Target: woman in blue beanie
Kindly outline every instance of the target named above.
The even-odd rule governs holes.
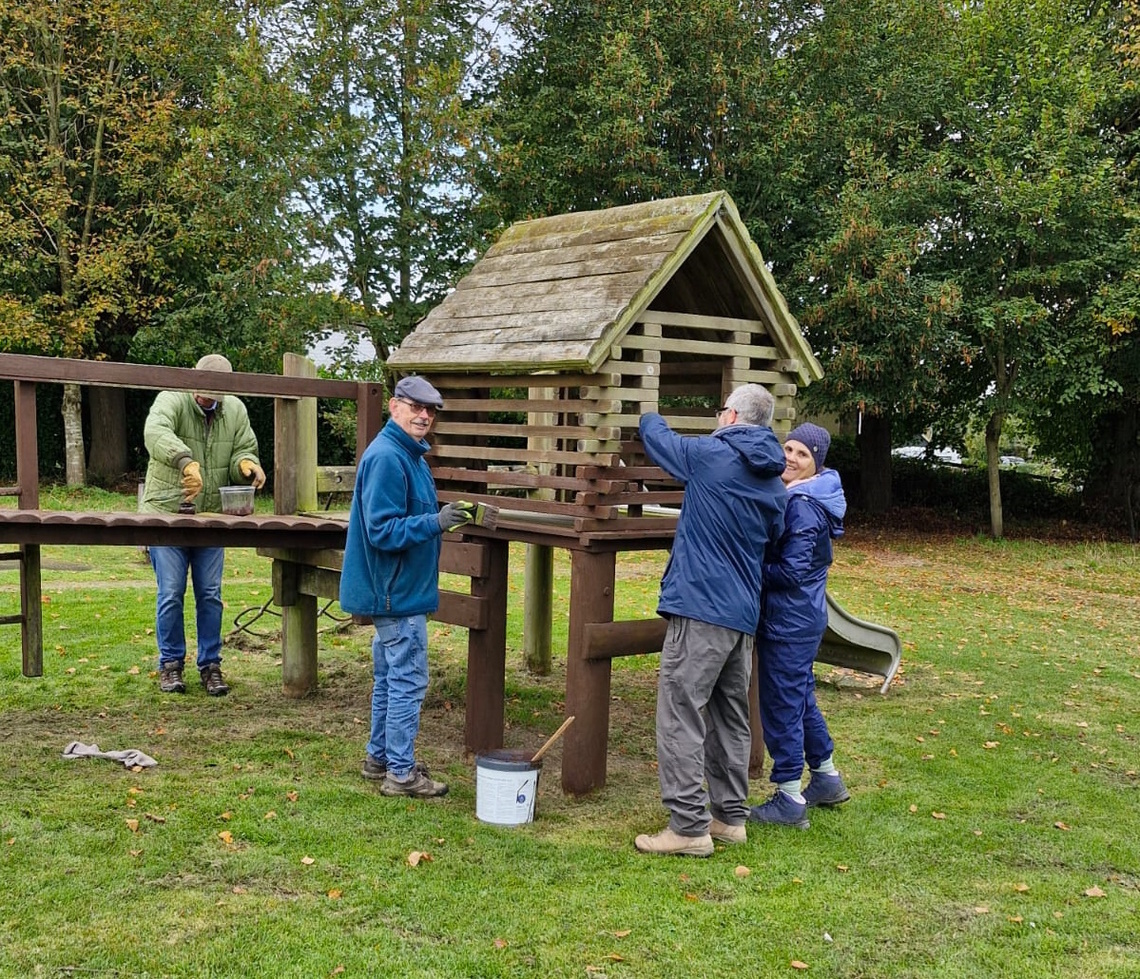
[[[777,788],[770,800],[750,810],[751,821],[807,828],[806,809],[814,805],[835,806],[851,798],[832,760],[834,745],[815,697],[813,663],[827,624],[826,583],[832,556],[831,540],[842,535],[846,503],[838,473],[823,466],[831,439],[824,428],[807,422],[791,430],[784,444],[786,467],[782,478],[789,493],[783,534],[766,555],[763,570],[762,610],[757,640],[759,704],[765,745],[773,764],[770,778]],[[805,757],[812,774],[807,788],[801,786]]]

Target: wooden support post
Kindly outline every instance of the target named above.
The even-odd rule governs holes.
[[[553,548],[547,544],[526,544],[524,580],[524,618],[523,633],[524,659],[528,671],[543,676],[549,675],[552,668]],[[558,424],[558,414],[550,412],[529,412],[528,427],[551,427]],[[534,387],[529,389],[528,396],[531,401],[555,401],[560,394],[557,387]],[[557,446],[557,440],[548,436],[540,437],[530,436],[527,441],[529,450],[554,450]],[[556,492],[550,488],[535,488],[527,494],[532,499],[553,500]],[[536,468],[540,474],[550,474],[555,467],[549,463],[537,463]]]
[[[586,626],[590,623],[613,621],[616,557],[615,553],[596,553],[573,551],[571,555],[571,579],[565,713],[576,717],[576,722],[567,731],[563,756],[562,787],[566,793],[579,795],[605,786],[610,699],[611,665],[610,659],[590,660]]]
[[[471,594],[487,603],[487,627],[483,629],[470,629],[468,641],[467,696],[465,723],[465,741],[467,750],[472,753],[503,747],[507,601],[508,589],[508,540],[488,539],[482,543],[487,550],[486,572],[483,577],[472,577]]]
[[[360,456],[384,426],[383,411],[386,406],[383,386],[379,381],[358,383],[357,408],[357,430],[356,461],[359,462]]]
[[[280,398],[275,400],[275,446],[274,511],[278,514],[294,514],[300,512],[317,510],[316,476],[317,456],[317,406],[315,398],[293,399]],[[309,358],[287,352],[283,359],[283,375],[288,376],[316,377],[316,366]]]
[[[282,608],[282,679],[284,696],[295,698],[303,697],[315,692],[317,685],[317,599],[315,595],[302,593],[300,583],[302,566],[293,562],[275,559],[272,564],[273,599]]]
[[[40,544],[27,544],[20,547],[20,576],[22,671],[25,677],[38,677],[43,675],[42,623],[42,576]],[[17,483],[19,490],[18,509],[39,509],[36,383],[27,381],[14,381],[15,436]]]

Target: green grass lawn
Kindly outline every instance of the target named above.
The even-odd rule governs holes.
[[[498,828],[475,820],[475,765],[463,752],[466,632],[433,624],[431,680],[419,753],[452,787],[447,798],[421,802],[388,799],[358,776],[370,716],[370,633],[340,621],[334,605],[321,620],[319,693],[300,702],[281,695],[277,618],[257,612],[270,598],[269,563],[248,549],[227,552],[226,617],[249,625],[226,640],[227,699],[209,699],[195,681],[184,698],[159,696],[154,675],[153,577],[142,553],[132,548],[44,548],[44,677],[21,677],[18,626],[0,629],[0,976],[238,976],[705,977],[791,975],[851,977],[1140,977],[1140,556],[1132,546],[880,534],[854,528],[838,546],[831,592],[854,615],[894,627],[905,640],[903,670],[885,697],[874,682],[820,666],[820,697],[853,800],[837,811],[813,812],[809,831],[750,827],[746,845],[720,847],[710,860],[646,857],[633,850],[633,836],[665,825],[654,768],[655,656],[615,661],[608,787],[585,800],[561,796],[559,747],[546,756],[534,824]],[[507,688],[508,746],[537,748],[562,719],[563,655],[550,678],[529,677],[521,667],[522,550],[514,549]],[[652,615],[663,558],[651,553],[622,556],[619,568],[619,616]],[[72,740],[144,750],[158,767],[135,773],[108,759],[63,760],[59,753]],[[564,649],[567,559],[558,554],[555,650]],[[18,610],[18,573],[0,564],[0,616]],[[770,786],[756,780],[752,799],[762,802]]]

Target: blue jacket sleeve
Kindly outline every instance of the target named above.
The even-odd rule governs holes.
[[[692,450],[698,444],[698,440],[683,437],[672,431],[664,420],[659,414],[650,412],[642,416],[639,423],[639,432],[649,459],[676,479],[687,482],[692,471]]]
[[[785,513],[785,530],[778,543],[776,551],[764,565],[763,570],[764,587],[775,591],[791,589],[802,585],[814,569],[814,555],[819,534],[826,531],[826,517],[802,495],[794,494],[789,497]]]
[[[370,545],[380,551],[393,553],[441,535],[438,519],[438,506],[433,493],[431,499],[418,499],[415,483],[403,467],[384,457],[379,457],[366,462],[357,482],[357,491],[362,494],[361,509],[366,537]]]

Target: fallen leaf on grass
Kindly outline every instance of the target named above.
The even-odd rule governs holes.
[[[810,967],[805,963],[799,960],[792,960],[790,963],[791,968],[799,970],[806,970]]]
[[[294,791],[286,792],[286,799],[291,802],[296,802],[298,798],[298,792]]]
[[[699,901],[698,895],[694,893],[686,893],[684,896],[685,900],[693,902]]]
[[[502,949],[508,946],[507,941],[501,938],[496,938],[493,942],[494,947],[498,949]]]
[[[973,909],[976,914],[986,914],[990,913],[990,908],[986,906],[978,906]]]
[[[908,811],[913,814],[913,813],[917,813],[918,809],[917,804],[913,804],[908,807]]]
[[[1028,884],[1022,882],[1013,885],[1013,890],[1020,893],[1025,893],[1030,889]]]
[[[342,965],[336,966],[329,975],[334,976],[342,974],[346,971],[346,967]]]
[[[844,864],[837,864],[836,869],[841,872],[846,872],[849,870],[849,866]]]
[[[270,810],[264,815],[264,820],[271,820],[277,818],[277,814],[274,810]]]
[[[228,845],[233,845],[233,834],[227,830],[223,830],[218,833],[218,838]]]
[[[315,859],[309,856],[305,856],[301,858],[301,863],[307,866],[311,865],[315,863]]]
[[[285,748],[284,753],[292,760],[295,758],[294,753],[291,749]]]
[[[1014,923],[1022,923],[1024,919],[1019,915],[1015,915],[1013,916],[1007,916],[1007,920]]]
[[[134,665],[128,669],[127,672],[130,675],[138,675],[140,672],[138,665]]]
[[[248,893],[247,888],[240,885],[234,885],[231,892],[237,895],[242,895]]]
[[[330,889],[327,893],[328,898],[335,900],[340,899],[343,894],[342,890],[338,889]]]
[[[137,833],[138,831],[139,823],[138,819],[130,818],[125,820],[125,823],[132,833]]]
[[[7,845],[11,846],[15,844],[17,838],[13,837],[11,838],[10,838],[6,841]]]
[[[632,930],[630,929],[626,929],[624,930],[616,931],[613,933],[615,937],[619,938],[623,938],[629,936]]]
[[[933,819],[939,820],[943,820],[946,818],[946,814],[942,812],[935,811],[931,813]]]
[[[739,865],[733,870],[736,877],[745,877],[751,874],[751,870],[747,866]]]
[[[224,812],[220,814],[220,818],[227,821],[232,818],[232,813],[228,811],[224,811]]]
[[[1071,830],[1069,826],[1062,821],[1058,821],[1053,824],[1055,828],[1065,831]]]
[[[143,815],[148,820],[160,824],[164,824],[166,821],[166,817],[148,812]]]
[[[1001,742],[995,741],[987,741],[982,744],[985,749],[993,749],[999,746]]]
[[[1105,897],[1107,893],[1097,886],[1094,885],[1083,892],[1085,896],[1095,898]]]
[[[421,862],[433,862],[430,853],[422,851],[412,851],[408,855],[407,862],[409,866],[414,867],[418,866]]]
[[[139,856],[142,852],[141,848],[140,850],[128,850],[130,856],[135,857]]]

